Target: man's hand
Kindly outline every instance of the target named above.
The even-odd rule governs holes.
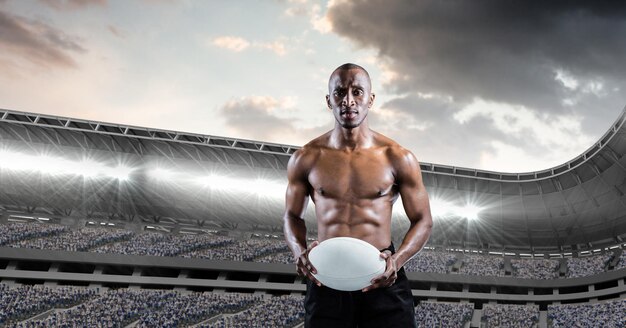
[[[318,241],[314,241],[308,246],[306,250],[304,250],[296,260],[297,274],[303,276],[307,277],[309,279],[318,286],[323,286],[313,275],[318,273],[315,268],[308,259],[309,251],[320,243]]]
[[[362,292],[366,292],[370,290],[382,287],[387,287],[392,285],[396,281],[397,277],[397,267],[395,259],[392,256],[391,251],[386,250],[380,253],[381,258],[385,259],[386,263],[386,269],[384,273],[377,277],[371,280],[372,284],[369,286],[362,289]]]

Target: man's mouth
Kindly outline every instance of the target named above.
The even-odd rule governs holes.
[[[352,119],[356,118],[357,114],[357,111],[342,111],[341,114],[341,116],[347,119]]]

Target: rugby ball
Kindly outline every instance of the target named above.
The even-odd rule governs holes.
[[[323,285],[337,290],[346,291],[352,291],[359,290],[371,285],[371,279],[383,273],[386,268],[386,263],[384,259],[380,257],[380,251],[375,247],[367,242],[359,239],[348,237],[335,237],[323,241],[309,252],[308,258],[317,271],[314,277],[320,281]]]

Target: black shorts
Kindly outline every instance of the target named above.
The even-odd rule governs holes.
[[[397,272],[398,277],[394,284],[388,287],[374,289],[367,292],[357,291],[340,291],[323,286],[319,287],[307,279],[307,291],[305,299],[305,328],[356,327],[362,328],[369,327],[396,327],[401,328],[416,327],[413,299],[409,283],[403,268]],[[395,253],[393,245],[387,248]]]

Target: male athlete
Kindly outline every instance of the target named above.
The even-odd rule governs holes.
[[[344,64],[331,73],[326,101],[335,118],[335,126],[332,130],[314,139],[293,154],[288,165],[288,182],[284,220],[284,231],[287,242],[294,255],[298,274],[308,277],[305,304],[305,327],[415,327],[414,308],[411,291],[403,268],[404,264],[420,250],[429,238],[432,226],[428,196],[422,181],[419,163],[413,154],[390,139],[370,129],[367,116],[376,96],[371,91],[371,80],[366,70],[356,64]],[[386,263],[386,272],[372,280],[372,284],[360,291],[351,292],[339,291],[324,286],[311,274],[317,272],[308,259],[309,251],[321,241],[340,236],[358,238],[378,247]],[[402,197],[404,208],[411,225],[398,250],[394,252],[391,236],[391,224],[392,206],[398,196]],[[319,240],[307,246],[304,216],[309,196],[315,204]]]

